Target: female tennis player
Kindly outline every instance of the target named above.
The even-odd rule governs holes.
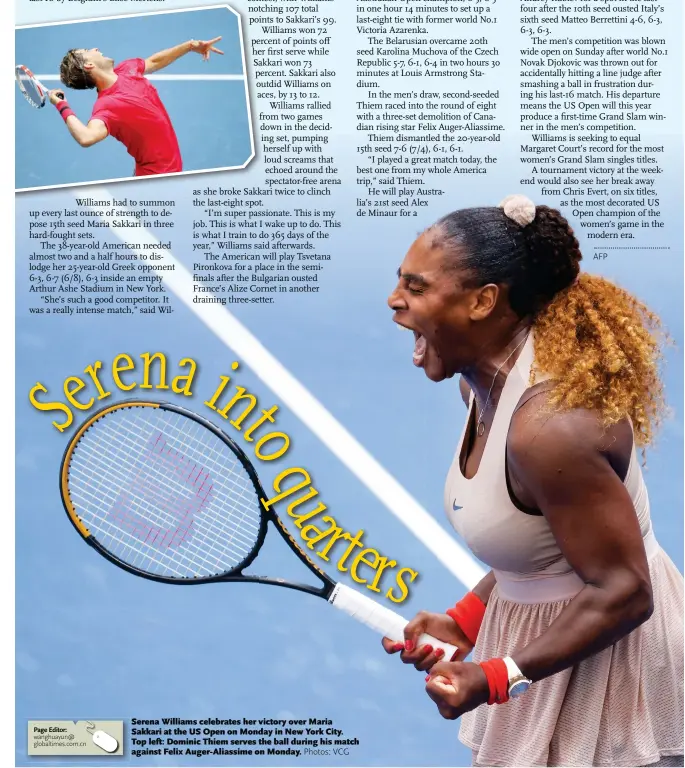
[[[172,123],[156,89],[145,76],[167,66],[189,52],[200,53],[204,60],[208,60],[211,53],[223,54],[215,45],[222,37],[217,37],[208,41],[191,40],[143,59],[128,59],[116,66],[113,59],[104,56],[99,49],[72,49],[65,55],[60,68],[60,77],[65,86],[79,90],[97,88],[98,95],[89,121],[85,126],[74,113],[61,89],[50,90],[49,98],[60,114],[72,136],[81,147],[89,147],[103,140],[109,135],[122,142],[135,161],[134,176],[140,176],[178,172],[182,171],[182,160],[179,145]]]
[[[420,613],[407,625],[405,646],[383,639],[387,653],[401,652],[402,661],[428,673],[426,689],[444,719],[462,717],[460,740],[472,749],[474,766],[608,766],[683,765],[683,578],[657,542],[652,529],[648,496],[635,450],[650,443],[663,406],[659,374],[659,321],[636,297],[603,278],[580,272],[581,252],[573,231],[559,212],[517,195],[506,199],[500,207],[459,210],[442,218],[414,242],[400,267],[398,284],[388,300],[396,323],[414,332],[413,362],[434,382],[460,374],[460,389],[470,411],[446,483],[444,501],[449,519],[476,556],[493,569],[473,590],[444,614]],[[416,640],[422,631],[461,648],[457,659],[447,660],[429,646],[416,647]],[[473,650],[473,663],[462,661]]]

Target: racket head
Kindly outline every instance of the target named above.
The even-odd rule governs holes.
[[[66,513],[79,534],[106,559],[137,576],[173,584],[207,583],[236,576],[254,560],[265,538],[268,518],[260,502],[265,495],[253,467],[241,449],[210,421],[174,404],[149,401],[128,401],[101,409],[82,425],[66,448],[60,471],[60,489]]]
[[[28,67],[18,64],[15,68],[15,75],[18,86],[21,92],[29,103],[35,108],[40,108],[44,107],[47,100],[48,91],[35,76]]]

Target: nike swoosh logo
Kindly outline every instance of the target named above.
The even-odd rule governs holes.
[[[453,510],[456,511],[457,511],[463,508],[463,506],[460,506],[456,505],[456,501],[457,500],[453,501]]]

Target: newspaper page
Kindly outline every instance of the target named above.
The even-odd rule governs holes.
[[[17,0],[15,13],[16,581],[15,765],[235,766],[682,765],[683,375],[683,240],[682,3],[624,0]]]

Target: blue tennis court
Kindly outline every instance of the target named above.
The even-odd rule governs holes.
[[[184,171],[242,167],[253,155],[248,96],[241,48],[240,17],[228,8],[214,8],[200,11],[160,13],[112,19],[18,29],[16,35],[16,63],[28,66],[48,88],[63,87],[57,77],[62,56],[71,48],[98,48],[117,63],[129,58],[143,58],[192,38],[205,40],[222,35],[219,46],[224,52],[223,56],[213,54],[208,63],[195,53],[185,55],[151,78],[169,114],[180,144]],[[134,161],[122,144],[111,137],[87,149],[77,144],[50,103],[37,110],[26,102],[16,88],[16,163],[15,186],[20,189],[122,178],[133,176]],[[81,121],[87,124],[97,95],[95,90],[66,90],[67,100]]]

